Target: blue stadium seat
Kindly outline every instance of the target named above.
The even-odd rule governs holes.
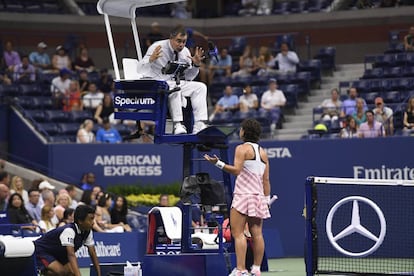
[[[321,66],[323,70],[328,70],[332,71],[336,69],[336,48],[334,47],[326,47],[319,49],[319,50],[318,54],[313,58],[321,60]]]
[[[387,54],[383,55],[380,55],[376,56],[375,62],[373,66],[376,67],[391,67],[395,66],[395,55],[393,54]]]
[[[76,123],[59,123],[58,125],[57,123],[58,133],[61,135],[76,135],[78,130],[80,126],[80,124]]]
[[[40,73],[39,76],[38,81],[42,83],[48,84],[50,85],[53,79],[54,78],[58,76],[58,74],[56,73]]]
[[[20,95],[19,86],[15,84],[10,84],[12,85],[3,85],[3,92],[4,96],[9,97],[13,97],[18,96]]]
[[[406,90],[411,88],[412,84],[412,80],[407,78],[395,78],[397,79],[392,79],[389,86],[391,90]]]
[[[374,80],[369,80],[370,84],[369,83],[370,89],[371,92],[376,91],[381,91],[382,89],[382,81],[378,79],[372,79]]]
[[[400,91],[385,91],[387,92],[383,92],[381,95],[385,103],[400,103],[401,101],[401,95]]]
[[[56,124],[55,123],[51,123],[48,122],[44,123],[37,123],[35,126],[37,130],[47,136],[53,136],[58,134],[59,132],[59,130]]]
[[[49,109],[53,109],[54,107],[53,102],[51,98],[52,97],[34,97],[33,100],[33,104],[38,108],[42,108],[46,110]]]
[[[397,78],[402,76],[402,68],[400,67],[388,67],[383,69],[383,77],[386,78]]]
[[[235,37],[233,38],[231,43],[229,46],[228,51],[230,55],[234,56],[238,56],[242,55],[245,48],[247,44],[247,40],[246,37],[242,36],[238,36],[240,37]]]
[[[243,87],[247,84],[250,84],[252,81],[252,76],[238,76],[236,77],[231,79],[231,86],[234,87]]]
[[[216,113],[211,123],[214,124],[221,124],[230,122],[233,115],[233,113],[229,111],[226,112]]]
[[[403,68],[403,70],[402,75],[405,77],[414,77],[414,66],[407,66]]]
[[[294,34],[291,34],[287,33],[289,34],[284,34],[276,35],[275,44],[274,42],[274,47],[273,51],[278,52],[280,52],[280,47],[282,43],[284,43],[288,44],[290,50],[291,50],[295,51],[296,47],[295,43]],[[293,3],[292,1],[291,3]]]
[[[308,5],[307,1],[302,0],[300,1],[292,1],[289,7],[289,12],[292,13],[301,13],[307,10],[308,6]]]
[[[297,72],[291,81],[294,84],[298,84],[298,94],[301,95],[306,95],[310,93],[311,85],[311,73],[309,72]]]
[[[119,132],[121,136],[125,136],[130,134],[131,133],[131,129],[128,125],[122,124],[116,124],[111,127],[115,128]]]
[[[68,113],[60,110],[45,110],[44,112],[47,119],[51,122],[67,122],[70,120],[69,115]]]
[[[383,69],[381,68],[374,68],[372,69],[366,69],[362,77],[364,79],[377,79],[382,78],[383,74]]]
[[[71,143],[76,141],[76,137],[73,135],[68,136],[64,135],[57,135],[55,136],[49,136],[48,138],[48,142],[53,143]]]
[[[37,109],[38,107],[34,105],[33,97],[31,96],[21,96],[19,97],[15,97],[13,100],[14,103],[18,106],[24,109]]]
[[[19,94],[23,96],[40,96],[42,95],[42,91],[39,85],[35,84],[20,84],[19,87]]]
[[[308,12],[320,12],[323,7],[323,1],[321,0],[309,0],[308,3]]]
[[[25,117],[33,122],[40,122],[38,123],[47,122],[48,120],[48,119],[45,115],[43,110],[39,109],[34,109],[36,110],[24,110],[23,114]]]
[[[367,104],[373,104],[375,99],[375,98],[380,96],[380,93],[376,92],[368,92],[370,93],[366,93],[362,95],[361,95],[365,100]]]
[[[357,89],[358,93],[365,93],[371,91],[371,85],[370,87],[371,82],[368,80],[359,80],[361,81],[354,82],[351,86],[355,87]]]
[[[290,1],[280,2],[276,1],[275,0],[273,9],[272,14],[278,15],[279,14],[288,14],[289,12]]]
[[[85,120],[87,119],[91,119],[93,118],[93,114],[88,110],[81,110],[79,111],[70,111],[69,113],[69,117],[72,122],[77,123],[81,123]]]
[[[298,67],[300,72],[306,71],[311,73],[311,81],[312,83],[319,82],[320,85],[321,77],[321,61],[316,59],[312,59],[314,60],[309,60],[300,62]]]
[[[232,87],[233,93],[233,95],[235,95],[239,97],[240,96],[243,94],[243,87]]]

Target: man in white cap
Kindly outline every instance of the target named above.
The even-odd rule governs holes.
[[[54,190],[55,188],[56,187],[52,185],[47,181],[46,180],[42,181],[39,185],[39,190],[42,191],[46,189],[50,190]]]
[[[32,65],[34,65],[38,70],[43,71],[51,68],[51,61],[49,55],[46,53],[47,45],[44,41],[38,43],[37,47],[37,51],[33,51],[29,56],[29,59]]]

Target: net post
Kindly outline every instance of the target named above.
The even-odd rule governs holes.
[[[313,271],[314,273],[313,267],[314,259],[313,252],[314,254],[313,245],[313,230],[312,217],[313,201],[312,194],[313,196],[313,191],[312,187],[314,182],[314,177],[307,177],[305,184],[305,207],[303,214],[305,217],[306,226],[305,237],[305,256],[306,276],[313,276]]]

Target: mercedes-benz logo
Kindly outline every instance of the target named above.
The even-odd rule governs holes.
[[[351,196],[342,199],[335,204],[331,209],[328,214],[326,221],[326,232],[329,240],[335,249],[344,254],[353,257],[364,257],[369,255],[376,251],[379,248],[383,241],[386,233],[386,221],[383,213],[376,203],[369,199],[364,197],[358,196]],[[367,250],[362,252],[351,252],[341,247],[337,242],[339,240],[354,233],[359,234],[375,242],[373,246]],[[361,224],[361,220],[359,210],[359,201],[368,204],[376,213],[379,219],[381,228],[379,235],[377,236],[371,232]],[[350,225],[345,228],[341,231],[335,235],[332,232],[332,221],[335,214],[339,207],[349,202],[352,202],[352,216]]]

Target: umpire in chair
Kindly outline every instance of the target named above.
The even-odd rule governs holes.
[[[174,88],[172,93],[169,96],[169,108],[173,123],[173,134],[186,134],[187,130],[183,123],[183,113],[182,108],[187,106],[187,101],[186,97],[190,97],[194,117],[193,134],[197,133],[205,128],[208,117],[207,106],[207,88],[204,83],[193,81],[199,72],[199,68],[204,57],[204,50],[197,46],[192,57],[190,51],[185,45],[187,38],[187,31],[181,26],[177,26],[171,31],[169,39],[154,42],[148,49],[144,57],[139,63],[138,69],[140,74],[145,78],[167,81],[168,85]]]

